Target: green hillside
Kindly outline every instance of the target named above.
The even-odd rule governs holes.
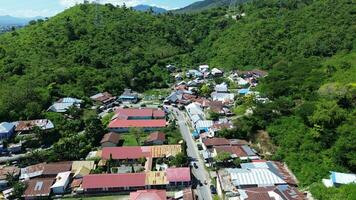
[[[205,41],[197,53],[196,57],[204,60],[209,60],[209,64],[224,66],[230,68],[252,65],[264,68],[269,68],[275,63],[283,59],[296,59],[310,57],[329,57],[342,50],[350,51],[354,48],[355,42],[355,12],[352,6],[352,2],[348,0],[334,1],[311,1],[307,0],[301,1],[291,1],[289,4],[284,1],[270,0],[268,1],[255,1],[243,6],[246,15],[229,29],[211,40]],[[206,53],[204,49],[210,49]]]
[[[222,7],[228,7],[231,5],[236,6],[244,3],[249,1],[251,0],[202,0],[204,1],[199,1],[187,6],[186,7],[175,10],[172,11],[175,13],[195,13],[208,10],[213,8]]]
[[[99,11],[95,13],[96,9],[94,5],[78,5],[46,21],[33,22],[26,28],[2,35],[0,39],[0,100],[0,120],[16,120],[20,118],[32,118],[40,116],[42,109],[46,107],[56,98],[66,96],[82,97],[91,95],[104,90],[119,94],[126,87],[130,87],[141,92],[149,88],[156,88],[167,87],[168,73],[164,70],[165,60],[177,55],[189,53],[213,30],[223,29],[226,25],[219,17],[218,12],[214,17],[210,14],[199,14],[192,16],[154,15],[108,5],[99,7]]]

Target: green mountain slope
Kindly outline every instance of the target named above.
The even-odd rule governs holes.
[[[240,20],[232,27],[217,37],[213,37],[214,41],[209,40],[198,50],[197,59],[208,60],[214,65],[219,65],[231,68],[252,65],[267,68],[271,66],[283,58],[320,57],[329,57],[341,50],[351,50],[355,44],[355,15],[351,1],[347,0],[337,1],[292,1],[290,3],[269,0],[271,1],[256,1],[252,3],[244,5],[246,16]],[[210,49],[206,53],[204,49]]]
[[[170,75],[163,69],[166,63],[162,61],[174,56],[191,52],[196,44],[200,43],[209,33],[212,29],[217,30],[224,27],[219,26],[220,22],[214,22],[214,18],[209,15],[180,16],[166,15],[153,15],[124,8],[118,8],[110,5],[100,6],[97,13],[95,6],[89,4],[74,7],[46,21],[41,20],[23,29],[0,36],[0,91],[1,95],[0,102],[0,119],[5,120],[24,118],[31,118],[39,115],[42,109],[57,97],[66,96],[84,97],[106,89],[118,95],[125,87],[131,87],[136,90],[142,91],[148,88],[156,88],[165,87]],[[11,103],[13,102],[21,102],[21,106]]]

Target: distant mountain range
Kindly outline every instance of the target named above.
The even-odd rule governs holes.
[[[144,12],[149,10],[152,9],[154,13],[164,13],[168,11],[166,9],[154,6],[146,5],[136,5],[138,6],[134,6],[133,9],[139,11],[144,11]]]
[[[43,17],[24,18],[15,17],[7,15],[3,16],[0,16],[0,26],[12,26],[10,25],[22,26],[26,25],[29,21],[34,20],[35,20],[43,18]]]

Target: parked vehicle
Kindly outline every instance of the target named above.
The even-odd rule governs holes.
[[[196,163],[195,164],[195,161],[193,165],[196,170],[198,167]]]
[[[212,194],[217,194],[217,191],[214,185],[210,185],[210,189]]]
[[[199,151],[203,150],[203,148],[201,144],[197,144],[197,147]]]

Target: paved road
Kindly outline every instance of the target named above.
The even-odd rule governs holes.
[[[203,183],[203,186],[197,186],[197,191],[199,199],[200,200],[212,200],[212,197],[210,189],[210,179],[209,175],[204,166],[204,163],[199,155],[199,153],[196,145],[192,138],[191,133],[187,125],[187,121],[184,117],[183,112],[175,108],[172,108],[174,114],[177,119],[177,124],[178,124],[183,137],[187,145],[187,152],[188,156],[196,160],[197,160],[197,164],[198,168],[196,170],[193,166],[192,171],[193,175],[202,183]],[[204,183],[206,179],[208,182],[207,186]]]

